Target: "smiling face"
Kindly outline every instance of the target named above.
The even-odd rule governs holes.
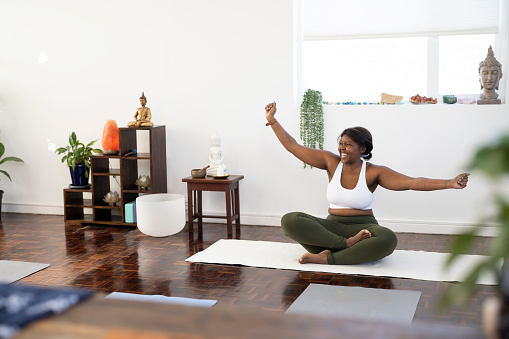
[[[352,163],[360,160],[362,154],[366,151],[366,147],[361,147],[355,142],[347,135],[345,133],[341,138],[338,144],[338,149],[341,159],[342,163]]]

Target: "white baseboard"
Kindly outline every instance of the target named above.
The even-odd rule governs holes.
[[[20,213],[33,214],[59,215],[64,215],[64,207],[62,206],[49,205],[29,204],[22,204],[6,203],[2,203],[2,212]]]
[[[429,221],[401,220],[397,220],[377,219],[381,226],[382,225],[389,228],[395,232],[404,233],[443,234],[461,234],[471,229],[476,224]],[[64,215],[64,208],[61,206],[26,204],[3,203],[2,212],[37,214]],[[263,226],[271,226],[280,227],[280,225],[282,215],[242,214],[241,214],[241,224],[244,226],[252,225]],[[498,226],[494,224],[490,224],[482,227],[479,233],[480,236],[496,236],[498,233]],[[213,223],[225,223],[226,219],[204,218],[204,222]],[[217,211],[204,211],[204,214],[219,215],[225,212]]]

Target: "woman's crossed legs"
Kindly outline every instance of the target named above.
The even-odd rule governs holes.
[[[373,216],[363,216],[345,217],[330,215],[325,219],[316,217],[300,212],[291,212],[282,217],[282,227],[285,234],[300,243],[309,253],[304,254],[298,262],[302,263],[345,264],[358,264],[382,259],[393,252],[397,244],[397,239],[394,233],[389,229],[379,225]]]

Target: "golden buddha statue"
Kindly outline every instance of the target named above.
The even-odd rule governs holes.
[[[153,127],[153,123],[149,120],[151,120],[151,112],[150,108],[146,107],[145,106],[147,102],[147,100],[145,96],[144,97],[144,92],[142,92],[142,96],[140,98],[141,107],[137,109],[134,118],[137,120],[135,121],[130,122],[126,125],[129,127]]]

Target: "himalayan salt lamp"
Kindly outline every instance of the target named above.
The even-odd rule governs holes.
[[[104,154],[117,154],[119,150],[119,130],[115,120],[108,120],[104,127],[102,138],[102,146]]]

